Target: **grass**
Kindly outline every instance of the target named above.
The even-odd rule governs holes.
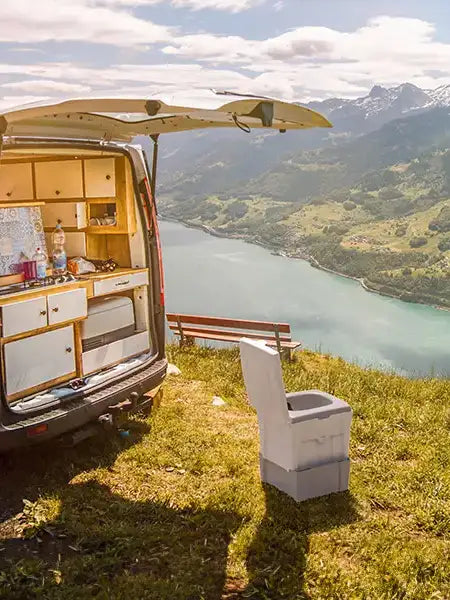
[[[360,242],[351,246],[364,250],[376,249],[381,242],[383,247],[388,248],[394,251],[412,251],[409,242],[413,237],[422,236],[427,237],[427,245],[420,248],[419,251],[429,253],[439,253],[438,245],[439,241],[443,239],[444,235],[436,232],[431,232],[428,228],[429,222],[438,215],[442,207],[446,205],[448,200],[438,203],[430,209],[416,212],[412,215],[406,217],[389,219],[377,222],[373,222],[354,226],[345,237],[342,245],[349,247],[349,239],[356,235],[361,236],[365,236],[370,240],[375,240],[376,244]],[[405,235],[400,237],[395,235],[395,230],[401,224],[407,225],[407,231]]]
[[[0,599],[26,599],[238,599],[444,600],[450,598],[450,381],[441,380],[411,380],[359,368],[340,360],[302,351],[295,363],[284,365],[287,390],[320,388],[349,400],[354,412],[350,451],[352,462],[350,491],[298,504],[272,487],[260,484],[258,469],[258,434],[255,413],[246,403],[237,350],[181,349],[170,347],[170,358],[183,371],[181,376],[168,378],[162,405],[151,417],[132,420],[127,438],[113,435],[93,439],[74,449],[58,450],[51,444],[10,456],[3,470],[0,497]],[[212,395],[220,395],[227,403],[222,407],[212,406]]]

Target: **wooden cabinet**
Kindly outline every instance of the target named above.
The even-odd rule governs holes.
[[[82,318],[87,316],[87,294],[85,288],[68,291],[54,294],[47,296],[48,316],[48,321],[49,325],[54,325],[65,322]]]
[[[61,381],[75,376],[75,354],[73,325],[7,343],[4,347],[5,375],[7,396],[9,397],[24,391],[56,380]]]
[[[32,173],[32,167],[31,163],[19,163],[11,164],[5,163],[0,166],[0,201],[6,201],[17,202],[23,200],[33,200],[34,196],[33,192]]]
[[[85,287],[73,290],[64,291],[46,296],[40,296],[32,299],[12,302],[2,306],[2,337],[6,338],[30,331],[36,330],[66,322],[83,318],[87,316],[87,293]]]
[[[3,305],[2,309],[2,337],[8,337],[47,326],[47,304],[45,295],[35,298]]]
[[[102,159],[88,159],[84,160],[85,192],[86,198],[96,198],[105,197],[114,198],[116,195],[115,172],[115,158],[104,158]]]
[[[81,160],[65,160],[63,161],[35,162],[36,194],[37,199],[68,199],[83,198],[84,194],[83,185],[82,164]]]
[[[45,204],[41,209],[42,218],[44,227],[49,227],[54,228],[59,219],[61,220],[63,228],[75,228],[80,229],[85,228],[87,224],[86,217],[86,202],[58,202]]]

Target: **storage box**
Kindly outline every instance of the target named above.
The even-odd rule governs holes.
[[[135,320],[132,300],[125,296],[114,296],[90,300],[88,307],[88,318],[82,322],[81,329],[83,352],[85,352],[130,336],[135,333]]]
[[[290,471],[284,469],[280,466],[264,458],[260,454],[260,472],[262,481],[274,486],[278,489],[284,492],[293,498],[298,502],[321,496],[344,491],[348,489],[350,468],[350,460],[346,459],[341,461],[332,462],[300,470]]]
[[[261,452],[264,457],[288,470],[299,470],[348,458],[348,453],[352,412],[350,406],[344,401],[324,392],[317,390],[309,390],[301,392],[286,394],[288,426],[275,420],[259,418]]]

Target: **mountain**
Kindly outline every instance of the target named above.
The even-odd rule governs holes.
[[[337,146],[296,153],[253,180],[231,187],[225,195],[192,193],[197,182],[184,182],[183,193],[161,194],[159,200],[161,214],[224,236],[237,237],[266,246],[278,252],[311,260],[312,264],[364,280],[364,285],[372,290],[411,301],[450,307],[450,116],[448,108],[434,108],[420,114],[393,121],[377,130]]]
[[[355,139],[336,146],[327,147],[313,151],[304,151],[290,156],[288,160],[282,161],[262,175],[256,178],[229,188],[229,195],[235,196],[250,195],[268,197],[278,200],[296,202],[308,202],[311,196],[322,195],[357,182],[365,173],[399,163],[407,162],[430,149],[437,148],[446,148],[450,146],[450,111],[446,108],[434,108],[425,112],[406,118],[396,120],[382,126],[379,130],[360,136]],[[194,189],[185,181],[187,195]]]
[[[267,163],[264,172],[251,178],[251,167],[265,155],[256,147],[244,157],[243,149],[235,150],[233,157],[240,156],[240,165],[230,166],[230,154],[225,156],[223,147],[219,146],[210,152],[209,157],[215,154],[214,163],[202,164],[202,156],[193,162],[192,170],[182,175],[172,183],[160,187],[160,195],[180,200],[211,195],[240,198],[250,196],[258,196],[280,201],[306,203],[314,196],[327,194],[358,181],[365,173],[399,163],[406,162],[432,148],[447,148],[450,144],[450,111],[446,108],[432,108],[408,117],[391,121],[375,131],[352,138],[335,145],[327,145],[322,148],[291,153],[286,156],[271,157],[271,164]]]
[[[363,133],[377,128],[389,121],[437,104],[431,94],[409,83],[390,88],[385,88],[376,84],[366,96],[350,100],[346,99],[342,100],[334,99],[309,103],[308,107],[326,114],[335,127],[355,133]]]
[[[239,130],[208,130],[199,132],[193,136],[191,132],[162,137],[160,143],[159,192],[174,194],[209,194],[225,192],[239,184],[255,178],[277,167],[278,163],[285,162],[301,151],[337,146],[342,143],[374,131],[396,119],[408,117],[450,106],[450,85],[431,90],[423,90],[409,83],[389,88],[377,85],[364,97],[353,99],[332,98],[319,102],[311,102],[305,105],[322,113],[330,119],[334,127],[330,130],[312,130],[282,134],[272,131],[256,130],[247,135]],[[137,138],[148,149],[151,145],[147,138]]]

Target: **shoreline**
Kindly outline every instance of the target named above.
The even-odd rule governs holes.
[[[399,296],[401,295],[389,294],[370,287],[364,278],[355,277],[329,268],[322,265],[311,255],[305,252],[303,256],[299,254],[292,254],[286,251],[269,246],[256,239],[250,239],[244,236],[234,235],[227,235],[217,231],[212,227],[198,223],[194,223],[168,216],[159,213],[158,217],[160,220],[177,223],[189,228],[200,230],[215,237],[227,239],[238,239],[264,248],[269,251],[272,255],[299,260],[304,260],[309,263],[312,267],[326,272],[358,282],[365,291],[401,301],[410,304],[417,304],[437,309],[443,311],[450,312],[450,308],[443,306],[421,302],[410,302]]]

